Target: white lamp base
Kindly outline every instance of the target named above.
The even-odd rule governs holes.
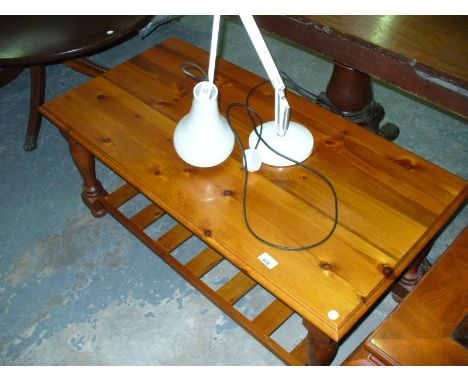
[[[260,126],[256,127],[257,132],[261,133],[261,137],[274,149],[280,153],[301,163],[310,156],[313,150],[314,140],[310,131],[305,127],[295,122],[290,121],[288,130],[284,136],[278,136],[276,126],[274,121],[263,123],[263,127],[262,132]],[[276,154],[272,151],[260,141],[257,148],[261,157],[263,163],[274,166],[282,167],[297,164]],[[252,131],[249,138],[249,145],[251,149],[254,149],[259,139],[255,131]]]

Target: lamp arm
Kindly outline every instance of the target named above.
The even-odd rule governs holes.
[[[218,42],[219,35],[220,19],[220,15],[214,15],[213,21],[212,36],[211,44],[210,48],[209,67],[208,76],[208,80],[212,85],[214,82],[214,76],[216,61],[216,57]]]
[[[271,55],[252,15],[240,15],[241,20],[267,73],[272,84],[275,90],[275,123],[277,130],[279,136],[284,136],[288,128],[290,112],[290,107],[285,95],[285,86]]]

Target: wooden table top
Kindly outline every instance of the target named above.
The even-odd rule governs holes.
[[[439,259],[410,294],[375,331],[364,343],[364,349],[386,364],[411,366],[424,365],[468,365],[468,351],[466,347],[468,323],[467,319],[468,309],[468,278],[466,272],[468,268],[468,227],[464,230]],[[366,356],[362,357],[352,354],[347,364],[366,364]]]
[[[432,15],[422,16],[389,15],[383,16],[372,15],[348,16],[318,16],[305,16],[309,19],[318,21],[340,32],[377,46],[444,73],[453,78],[458,78],[468,84],[468,16],[436,16]]]
[[[172,137],[177,121],[190,110],[195,82],[180,71],[180,64],[188,59],[207,67],[209,54],[179,39],[170,39],[161,44],[43,105],[40,112],[92,152],[95,156],[211,246],[302,316],[335,340],[340,340],[415,258],[420,251],[448,221],[466,199],[468,188],[465,181],[332,113],[293,94],[288,96],[292,109],[292,119],[310,128],[315,138],[314,153],[306,162],[330,178],[337,191],[340,211],[339,224],[333,236],[321,246],[306,251],[292,252],[275,249],[256,240],[245,227],[242,211],[243,173],[239,148],[221,166],[205,169],[192,167],[181,160],[174,150]],[[268,240],[291,246],[301,246],[322,238],[332,226],[334,211],[331,191],[322,180],[299,167],[277,168],[264,166],[260,172],[251,174],[249,184],[248,210],[252,226]],[[220,110],[224,114],[229,103],[244,101],[248,91],[262,79],[257,76],[220,58],[216,80],[220,95]],[[273,93],[270,87],[262,87],[251,97],[251,104],[265,120],[273,117]],[[249,118],[240,111],[233,114],[234,125],[245,143],[251,130]],[[270,271],[257,257],[266,251],[280,263]],[[339,313],[337,319],[328,318],[332,309]]]
[[[395,360],[400,364],[405,365],[468,365],[468,351],[466,347],[467,320],[468,308],[468,278],[467,274],[468,264],[468,229],[465,230],[433,267],[417,287],[389,318],[378,329],[368,341],[366,345],[388,358]],[[456,331],[464,323],[464,345],[453,338]]]
[[[7,16],[0,16],[0,66],[17,66],[61,62],[77,57],[89,55],[110,47],[133,35],[151,21],[152,16],[124,16],[120,15],[106,16],[48,15],[26,15],[16,16],[11,15]]]
[[[255,16],[259,26],[327,56],[367,74],[431,102],[468,119],[468,16],[417,16],[393,15],[387,16],[369,15],[335,16],[316,15],[312,16]]]

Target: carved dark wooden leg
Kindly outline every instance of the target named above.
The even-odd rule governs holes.
[[[87,207],[91,210],[92,216],[99,217],[105,216],[106,212],[100,203],[99,198],[107,195],[107,193],[102,186],[100,182],[96,179],[95,168],[95,160],[94,156],[76,141],[70,137],[68,139],[70,152],[74,162],[82,177],[84,182],[82,196],[83,201]]]
[[[427,246],[421,253],[414,261],[400,280],[393,289],[392,294],[393,299],[399,304],[411,291],[417,284],[423,276],[429,269],[431,266],[430,262],[426,258],[426,257],[432,247],[433,243],[434,242],[430,242]]]
[[[24,144],[23,147],[26,151],[34,150],[37,146],[37,141],[40,129],[42,116],[38,111],[39,106],[43,105],[45,92],[45,81],[46,71],[44,65],[31,66],[31,96],[30,101],[29,122]]]
[[[364,109],[366,105],[372,101],[372,96],[371,81],[369,75],[356,70],[350,67],[337,62],[335,63],[332,75],[327,87],[326,95],[331,102],[340,110],[346,113],[357,113]]]
[[[399,135],[399,131],[398,127],[392,124],[388,123],[381,127],[379,126],[385,114],[383,107],[378,103],[372,99],[372,92],[370,76],[366,74],[341,63],[335,62],[333,72],[327,88],[326,93],[322,93],[319,98],[319,102],[324,106],[357,124],[385,137],[386,139],[393,140]]]
[[[305,320],[302,322],[308,331],[308,334],[306,340],[307,348],[308,366],[325,366],[330,364],[335,356],[337,352],[338,348],[338,343],[333,340],[326,335],[321,331],[309,322]]]

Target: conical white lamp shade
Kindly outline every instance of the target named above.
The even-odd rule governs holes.
[[[181,119],[175,129],[173,139],[176,152],[185,162],[197,167],[210,167],[218,165],[227,159],[233,151],[235,140],[234,134],[230,128],[225,118],[220,114],[218,106],[218,91],[217,86],[209,82],[200,82],[195,87],[193,91],[193,99],[191,111]]]

